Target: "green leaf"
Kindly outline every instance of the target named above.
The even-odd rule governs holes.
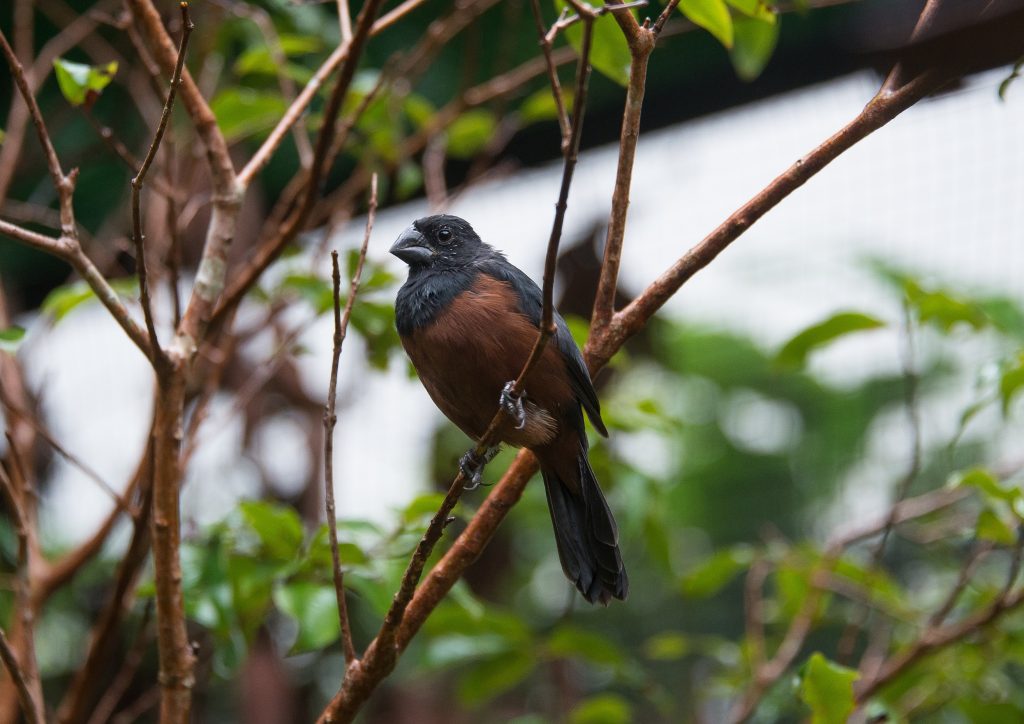
[[[494,113],[485,109],[473,109],[463,114],[452,123],[447,132],[448,144],[447,149],[449,155],[455,158],[469,158],[481,151],[492,138],[497,128],[497,120]]]
[[[350,323],[364,338],[367,343],[366,351],[370,364],[377,369],[386,369],[392,351],[401,344],[395,326],[393,305],[369,301],[359,298],[353,308]]]
[[[395,195],[400,200],[406,200],[419,191],[423,184],[423,174],[420,166],[416,163],[412,161],[405,161],[400,166],[397,172],[397,176],[395,186]]]
[[[231,142],[271,129],[283,115],[287,107],[285,99],[276,91],[262,92],[247,88],[231,87],[219,92],[211,102],[211,106],[223,134]]]
[[[558,119],[558,111],[555,99],[550,88],[545,88],[535,92],[526,98],[519,109],[519,116],[524,124]],[[563,89],[563,97],[567,109],[571,109],[572,93]]]
[[[856,671],[830,661],[817,651],[810,658],[803,668],[800,683],[800,697],[811,708],[812,714],[811,724],[845,724],[854,707],[854,692],[853,685],[859,676]]]
[[[549,652],[556,657],[583,659],[592,663],[608,666],[618,666],[625,663],[626,658],[622,651],[611,641],[605,637],[593,632],[584,630],[574,626],[564,625],[556,629],[549,638],[547,645]]]
[[[594,21],[590,61],[594,69],[618,84],[624,86],[628,85],[631,56],[627,42],[615,19],[609,13]],[[582,45],[582,23],[576,23],[564,32],[571,46],[579,53]],[[560,13],[567,5],[564,0],[554,0],[556,12]],[[601,6],[600,0],[586,0],[594,7]]]
[[[418,496],[411,501],[404,509],[402,513],[402,520],[406,523],[412,523],[426,517],[430,517],[438,511],[445,497],[443,493],[426,493]]]
[[[25,329],[19,326],[15,325],[4,329],[0,329],[0,351],[11,353],[15,352],[23,339],[25,333]]]
[[[691,647],[688,637],[683,633],[675,631],[666,631],[649,637],[644,645],[644,654],[649,659],[657,661],[673,661],[681,659],[689,653]]]
[[[279,587],[274,591],[273,598],[275,604],[280,611],[292,618],[298,623],[298,635],[290,653],[292,654],[322,649],[339,637],[340,629],[336,594],[333,585],[328,585],[302,581],[296,581]]]
[[[777,44],[780,23],[776,20],[770,22],[742,16],[733,19],[734,35],[734,43],[730,53],[730,58],[739,78],[749,82],[757,78],[765,68]]]
[[[96,298],[93,291],[85,281],[79,281],[56,288],[49,293],[42,303],[41,308],[43,312],[52,316],[55,323],[60,321],[75,308],[84,302]],[[111,288],[120,295],[131,298],[138,294],[138,280],[133,276],[109,281]]]
[[[753,559],[753,551],[747,546],[735,546],[728,549],[718,551],[695,569],[685,575],[682,581],[682,588],[684,595],[696,598],[704,598],[712,596],[717,593],[751,563]]]
[[[777,19],[775,11],[766,3],[762,0],[724,0],[731,6],[749,17],[768,22],[774,23]]]
[[[680,11],[693,23],[707,30],[726,48],[732,48],[734,41],[734,32],[732,19],[724,0],[681,0],[678,6]]]
[[[2,145],[6,137],[6,132],[2,129],[0,129],[0,145]]]
[[[428,125],[436,113],[436,109],[432,103],[422,96],[411,92],[405,99],[403,105],[403,110],[406,115],[418,129],[422,129]]]
[[[999,389],[1003,415],[1008,415],[1014,398],[1024,385],[1024,353],[1021,353],[1018,358],[1015,364],[1003,372],[1000,378]]]
[[[961,474],[952,481],[953,486],[963,486],[977,488],[985,498],[991,501],[999,501],[1011,504],[1022,495],[1017,487],[1006,488],[1002,486],[997,478],[988,471],[982,468],[973,468]]]
[[[74,106],[91,105],[102,91],[112,80],[119,66],[115,60],[102,66],[93,66],[68,61],[62,58],[57,58],[53,62],[58,85],[65,98]]]
[[[602,694],[588,699],[575,708],[569,718],[570,724],[627,724],[632,721],[632,717],[629,702],[622,697],[614,694]]]
[[[1003,520],[991,509],[984,509],[979,515],[976,525],[976,537],[981,540],[987,540],[1000,545],[1011,546],[1016,542],[1016,534],[1007,523]]]
[[[840,312],[801,331],[787,342],[776,355],[776,363],[783,367],[794,369],[804,366],[810,353],[839,338],[854,332],[876,329],[885,326],[884,322],[874,317],[856,312]]]
[[[278,560],[290,560],[296,557],[302,545],[304,535],[301,521],[296,511],[292,508],[263,501],[243,501],[239,506],[244,519],[259,538],[267,553]]]
[[[460,678],[458,689],[459,699],[468,706],[478,706],[511,689],[524,680],[534,669],[536,662],[532,656],[520,651],[506,654],[474,664],[470,670]]]
[[[989,321],[981,308],[971,300],[960,298],[944,290],[925,288],[912,279],[906,278],[903,285],[908,302],[916,312],[919,320],[923,323],[929,323],[948,334],[956,325],[965,324],[975,330],[979,330],[985,327]]]

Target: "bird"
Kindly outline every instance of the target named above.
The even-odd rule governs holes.
[[[602,436],[609,434],[601,417],[600,404],[583,357],[561,315],[554,314],[556,329],[538,362],[524,382],[522,393],[515,396],[512,384],[524,366],[538,335],[543,303],[541,288],[498,250],[482,241],[469,223],[460,217],[443,214],[419,218],[401,233],[389,251],[408,265],[408,278],[396,294],[395,323],[402,344],[428,394],[440,410],[469,437],[479,442],[500,404],[508,413],[498,431],[499,442],[530,449],[539,461],[561,566],[566,576],[588,602],[607,605],[611,598],[626,600],[629,584],[619,547],[617,524],[588,460],[588,444],[583,413]],[[459,462],[472,488],[479,484],[482,469],[497,451],[497,445],[479,459],[471,450]]]

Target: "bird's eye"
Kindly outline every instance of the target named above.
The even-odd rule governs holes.
[[[437,237],[439,241],[444,242],[449,241],[452,237],[452,233],[450,229],[446,227],[442,227],[437,233]]]

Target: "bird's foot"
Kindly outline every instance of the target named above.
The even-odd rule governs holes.
[[[524,429],[526,422],[526,415],[523,403],[524,393],[517,395],[513,392],[515,381],[508,381],[504,387],[500,396],[499,401],[502,408],[516,423],[515,428],[518,430]]]
[[[459,463],[460,469],[465,478],[469,479],[469,483],[462,488],[466,491],[471,491],[476,489],[482,484],[482,475],[485,467],[498,453],[500,446],[496,445],[487,449],[482,456],[477,456],[475,452],[475,448],[471,449],[461,457]]]

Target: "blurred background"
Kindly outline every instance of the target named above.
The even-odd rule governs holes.
[[[961,471],[984,465],[1012,491],[1023,459],[1021,415],[1024,257],[1024,88],[1010,79],[1023,17],[1014,3],[996,3],[993,19],[976,27],[943,26],[940,37],[973,51],[970,76],[911,109],[845,154],[781,204],[682,289],[596,380],[611,438],[592,437],[592,461],[618,519],[632,591],[628,602],[594,610],[576,600],[560,569],[541,487],[533,482],[484,554],[436,613],[362,717],[365,722],[721,722],[750,679],[743,575],[756,560],[774,565],[763,614],[774,644],[807,595],[809,574],[828,542],[885,516],[904,482],[912,496],[943,487]],[[343,671],[322,513],[322,426],[331,352],[329,248],[349,259],[363,238],[359,204],[329,217],[271,269],[234,323],[247,332],[200,424],[183,498],[185,592],[202,653],[197,721],[309,721],[334,691]],[[342,357],[334,463],[337,503],[357,645],[374,633],[408,555],[470,442],[434,408],[397,343],[391,306],[406,269],[386,249],[411,220],[443,209],[467,218],[483,238],[539,282],[561,171],[558,134],[542,75],[516,95],[467,113],[418,156],[390,157],[400,139],[387,105],[358,125],[353,147],[331,174],[332,190],[364,163],[381,170],[382,204],[370,242],[368,277]],[[786,4],[758,54],[738,40],[750,18],[737,14],[734,48],[679,18],[653,55],[619,285],[626,302],[769,181],[855,116],[871,98],[913,27],[920,1],[812,2]],[[89,537],[113,506],[94,476],[123,489],[148,435],[152,379],[147,363],[62,263],[0,237],[0,273],[11,317],[27,331],[15,350],[46,428],[86,467],[42,449],[41,530],[47,550],[65,550]],[[95,31],[61,56],[92,65],[119,56],[122,70],[88,110],[70,106],[51,74],[38,97],[65,164],[82,166],[75,206],[102,269],[115,278],[133,276],[125,203],[131,175],[96,129],[110,125],[134,149],[147,135],[144,118],[123,113],[132,58],[116,25],[117,4],[39,0],[35,46],[41,50],[76,15],[97,17]],[[291,81],[300,83],[338,41],[332,6],[271,0],[248,2],[197,2],[194,74],[204,79],[219,119],[243,158],[265,135],[283,107],[273,65],[260,55],[250,11],[258,9],[288,41]],[[893,619],[892,645],[909,639],[955,577],[965,552],[981,538],[1006,550],[1008,540],[978,532],[978,507],[892,536],[878,571],[867,547],[844,558],[848,587],[824,604],[809,647],[843,663],[843,631],[870,609]],[[624,90],[607,67],[595,73],[559,262],[558,306],[583,344],[596,281],[614,177]],[[1024,672],[1012,662],[1020,642],[1013,615],[1003,622],[994,650],[972,645],[929,661],[871,703],[894,721],[1012,721],[1024,718]],[[538,53],[528,3],[510,0],[487,9],[410,82],[424,111]],[[48,687],[66,682],[129,532],[126,523],[91,566],[49,604],[37,631],[39,658]],[[52,227],[53,193],[33,137],[27,137],[0,216]],[[373,42],[356,86],[367,93],[387,57],[413,44],[446,3],[431,2]],[[300,150],[288,145],[247,200],[241,254],[291,177]],[[766,694],[754,721],[806,721],[814,705],[785,677]],[[179,216],[184,269],[198,255],[205,221],[202,205]],[[981,565],[967,603],[999,587],[1009,552]],[[450,540],[487,493],[483,488],[462,498]],[[143,581],[133,613],[144,631],[151,585]],[[5,562],[13,561],[13,531],[6,521],[1,531]],[[506,450],[487,470],[496,481],[513,455]],[[0,110],[10,107],[11,83],[0,78]],[[844,656],[853,666],[867,642],[862,636]],[[155,199],[149,228],[167,221]],[[168,326],[169,292],[155,297]]]

